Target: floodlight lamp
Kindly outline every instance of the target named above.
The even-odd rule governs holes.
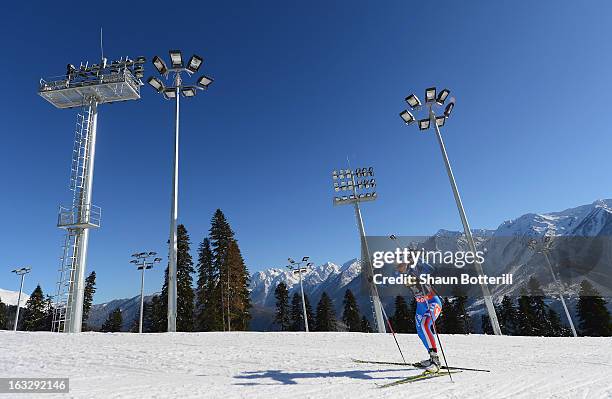
[[[438,105],[443,105],[450,92],[448,89],[444,89],[440,91],[436,99],[436,103],[440,104]]]
[[[436,98],[436,87],[426,88],[425,93],[426,101],[427,103],[434,102]]]
[[[296,263],[295,262],[292,258],[288,258],[288,261],[292,264]]]
[[[350,200],[352,200],[356,199],[355,195],[353,194],[352,193],[349,197]]]
[[[450,115],[455,105],[454,99],[453,101],[452,99],[446,107],[444,112],[444,116],[448,118]]]
[[[173,68],[181,68],[183,67],[183,63],[182,54],[180,50],[170,50],[169,53],[171,59],[171,63]]]
[[[131,260],[130,263],[136,264],[137,262],[137,260]]]
[[[199,85],[204,88],[208,88],[208,87],[213,81],[213,79],[209,77],[203,75],[203,76],[199,78],[197,82],[198,84]]]
[[[156,258],[155,257],[154,262],[158,263],[162,261],[162,258]]]
[[[176,89],[174,88],[167,88],[163,90],[165,97],[169,99],[173,99],[176,98]]]
[[[188,97],[194,97],[196,94],[196,89],[193,87],[186,87],[182,89],[182,92],[183,96]]]
[[[154,256],[158,254],[156,252],[151,251],[147,254],[150,256]]]
[[[194,73],[197,72],[201,65],[204,59],[199,56],[194,54],[190,59],[188,63],[187,68],[190,72]]]
[[[413,94],[410,94],[409,96],[405,98],[405,100],[412,109],[414,109],[422,105],[421,104],[421,103],[417,96]]]
[[[389,237],[389,239],[394,240],[398,239],[397,238],[394,234],[391,234]]]
[[[368,170],[369,176],[373,176],[373,167],[369,167]]]
[[[362,175],[364,175],[364,177],[367,173],[368,169],[364,167],[364,168],[361,169]]]
[[[147,81],[157,92],[160,92],[166,89],[163,83],[158,79],[154,77],[150,77]]]
[[[160,57],[156,56],[154,56],[152,60],[152,62],[155,67],[161,75],[165,75],[168,71],[168,69],[165,63]]]
[[[309,260],[309,256],[306,256],[302,258],[302,262],[307,262]]]
[[[136,58],[135,63],[136,64],[144,64],[146,62],[146,58],[144,56],[140,56]]]
[[[419,120],[419,129],[422,130],[427,130],[430,126],[430,118],[426,119]]]
[[[138,255],[138,253],[135,253],[130,256],[132,257],[137,257]]]
[[[441,127],[444,126],[446,118],[445,116],[439,116],[435,118],[437,127]]]
[[[414,116],[409,111],[405,110],[399,114],[403,121],[408,125],[414,122],[415,120]]]

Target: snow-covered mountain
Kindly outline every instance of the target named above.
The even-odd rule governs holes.
[[[15,306],[17,303],[19,295],[19,291],[13,291],[2,289],[0,287],[0,298],[5,305]],[[24,308],[26,303],[30,296],[22,292],[21,297],[20,306]]]
[[[123,332],[129,330],[133,325],[139,314],[140,300],[140,295],[130,298],[116,299],[105,303],[92,305],[87,322],[89,328],[99,329],[106,320],[111,312],[118,308],[121,310],[123,323],[122,328]],[[147,304],[155,294],[145,296],[144,300]]]
[[[478,248],[487,250],[485,269],[491,274],[514,273],[515,279],[526,280],[533,275],[547,281],[549,274],[548,269],[544,267],[543,260],[540,255],[536,255],[525,245],[530,237],[541,237],[547,234],[565,237],[589,237],[612,236],[612,198],[558,212],[544,213],[529,213],[512,220],[505,221],[496,230],[473,229]],[[358,261],[352,260],[340,266],[329,262],[315,268],[304,275],[304,288],[314,308],[322,292],[326,291],[331,297],[339,312],[345,290],[349,287],[356,294],[360,288],[356,279],[361,269]],[[254,304],[265,308],[273,307],[275,302],[274,289],[282,280],[289,288],[291,296],[299,287],[298,278],[288,271],[279,269],[268,269],[253,274],[251,278],[252,300]],[[435,248],[444,251],[467,247],[464,236],[461,232],[440,230],[423,243],[425,248],[431,249]],[[602,292],[608,291],[604,288],[612,286],[611,281],[591,281]],[[496,294],[515,294],[522,286],[516,285]],[[360,300],[362,309],[369,309],[369,301],[366,296]],[[570,293],[577,294],[577,284],[570,288]],[[553,286],[545,286],[544,290],[552,292]],[[611,258],[605,267],[610,271]],[[383,303],[390,302],[389,298],[383,299]],[[612,276],[612,272],[605,275]]]

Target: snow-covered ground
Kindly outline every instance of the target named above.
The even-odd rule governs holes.
[[[418,373],[398,366],[356,364],[350,357],[396,361],[400,359],[391,335],[348,333],[267,333],[245,332],[233,333],[117,334],[87,333],[73,335],[0,331],[0,377],[70,377],[70,395],[42,395],[46,398],[59,397],[92,398],[422,398],[612,398],[612,338],[551,338],[442,335],[442,340],[450,365],[491,369],[490,373],[468,371],[454,375],[454,384],[446,377],[381,389],[375,386]],[[401,335],[399,339],[408,361],[419,360],[425,356],[420,342],[415,335]],[[14,397],[23,399],[27,395],[21,394]]]

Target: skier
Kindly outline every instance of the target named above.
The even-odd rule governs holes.
[[[434,323],[442,311],[442,306],[441,301],[431,286],[427,284],[421,284],[420,277],[424,275],[430,274],[435,270],[432,266],[426,263],[418,263],[413,266],[404,263],[397,265],[397,271],[403,274],[407,274],[409,278],[406,286],[410,288],[414,295],[417,303],[415,319],[416,323],[416,329],[419,337],[428,351],[430,358],[422,361],[416,364],[429,372],[439,372],[441,365],[438,355],[435,338]]]

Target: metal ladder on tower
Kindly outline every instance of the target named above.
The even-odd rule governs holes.
[[[54,302],[54,308],[52,324],[52,331],[63,333],[70,322],[72,301],[71,288],[75,280],[75,271],[79,255],[78,251],[79,239],[83,228],[74,226],[89,220],[89,204],[83,204],[82,201],[89,156],[89,147],[91,112],[90,107],[84,107],[83,112],[77,115],[74,144],[72,157],[70,179],[70,188],[73,192],[72,205],[71,209],[60,207],[58,218],[58,226],[67,228],[62,248],[62,254],[58,274],[57,290]]]

